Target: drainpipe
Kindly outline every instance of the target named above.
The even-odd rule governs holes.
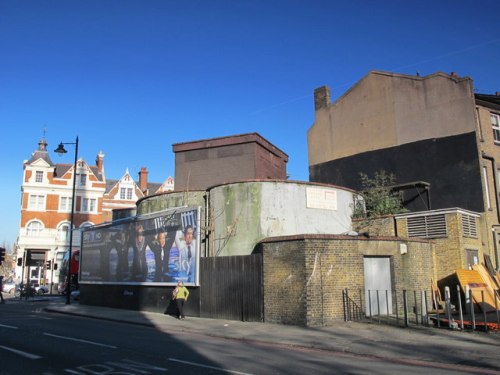
[[[211,234],[210,227],[211,223],[209,223],[209,216],[210,218],[209,211],[210,207],[209,206],[209,196],[210,192],[207,190],[204,195],[205,199],[205,257],[211,256],[210,255],[210,240]]]
[[[495,256],[495,260],[497,271],[499,268],[499,257],[496,240],[495,231],[495,226],[500,225],[500,205],[498,191],[497,173],[496,162],[495,158],[486,154],[483,150],[482,152],[482,158],[490,161],[492,165],[492,172],[494,184],[495,200],[496,205],[497,217],[498,224],[492,226],[492,230],[494,231],[494,235],[495,239],[494,244]]]
[[[493,241],[494,245],[495,263],[496,267],[496,271],[500,271],[499,258],[497,240],[497,235],[496,231],[500,226],[498,225],[494,225],[492,228]]]

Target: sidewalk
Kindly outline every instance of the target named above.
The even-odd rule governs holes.
[[[67,305],[62,301],[55,301],[46,306],[46,311],[155,327],[163,332],[189,332],[217,337],[278,345],[308,348],[383,358],[394,362],[417,363],[436,368],[454,368],[468,370],[475,373],[500,374],[500,333],[473,332],[423,327],[401,328],[376,324],[349,322],[341,322],[333,327],[308,328],[275,324],[246,322],[189,317],[182,321],[171,316],[156,313],[117,309],[95,306],[81,305],[77,302]]]

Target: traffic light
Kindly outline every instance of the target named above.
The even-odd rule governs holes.
[[[51,269],[51,260],[47,260],[49,261],[46,261],[46,269],[49,270]]]
[[[21,257],[17,259],[17,266],[21,267],[23,264],[23,258]]]
[[[5,262],[5,255],[6,249],[1,247],[0,248],[0,263],[1,265],[4,260]]]

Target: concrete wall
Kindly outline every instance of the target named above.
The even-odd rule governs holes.
[[[359,237],[306,235],[283,238],[268,238],[260,244],[264,262],[264,320],[268,322],[308,326],[332,325],[344,319],[342,290],[348,289],[351,297],[355,302],[364,299],[364,268],[363,261],[365,256],[390,256],[393,289],[413,291],[427,291],[430,297],[430,280],[433,275],[432,246],[428,241],[408,241],[397,239],[372,238],[368,240]],[[407,254],[401,254],[400,246],[403,242],[407,247]],[[397,295],[398,301],[402,301],[402,295]]]
[[[209,192],[210,200],[209,219],[211,228],[210,245],[210,254],[215,256],[226,255],[245,255],[250,253],[258,242],[267,237],[301,234],[339,234],[349,232],[352,228],[351,221],[353,197],[355,193],[346,189],[323,185],[316,185],[305,183],[273,181],[256,181],[250,182],[228,184],[211,188]]]

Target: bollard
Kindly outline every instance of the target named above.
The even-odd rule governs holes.
[[[460,323],[460,327],[462,331],[464,329],[463,314],[461,300],[461,293],[460,295],[461,290],[460,285],[457,285],[457,290],[459,309]]]
[[[386,313],[387,319],[389,322],[389,299],[388,290],[384,291],[386,292]]]
[[[370,322],[372,322],[372,313],[371,306],[372,308],[371,303],[371,292],[372,291],[368,290],[368,296],[369,304],[369,308]]]
[[[395,299],[396,316],[396,322],[399,327],[399,319],[398,302],[397,291],[394,291]]]
[[[414,289],[414,298],[415,314],[415,319],[417,327],[419,325],[418,318],[418,306],[417,297],[417,293]]]
[[[378,323],[381,323],[380,305],[379,291],[379,290],[376,291],[377,301],[377,309],[378,319]]]
[[[425,291],[421,291],[421,324],[424,325],[428,325],[427,314],[427,306],[426,293]]]
[[[475,330],[476,328],[475,316],[474,307],[474,302],[472,297],[472,293],[469,288],[469,294],[470,308],[472,324],[472,329]]]
[[[407,295],[407,291],[405,290],[403,290],[403,301],[404,319],[404,323],[405,327],[408,327],[408,310]]]
[[[483,312],[483,316],[485,328],[485,332],[489,331],[488,330],[487,320],[486,309],[486,305],[484,297],[484,291],[481,291],[482,307]]]

